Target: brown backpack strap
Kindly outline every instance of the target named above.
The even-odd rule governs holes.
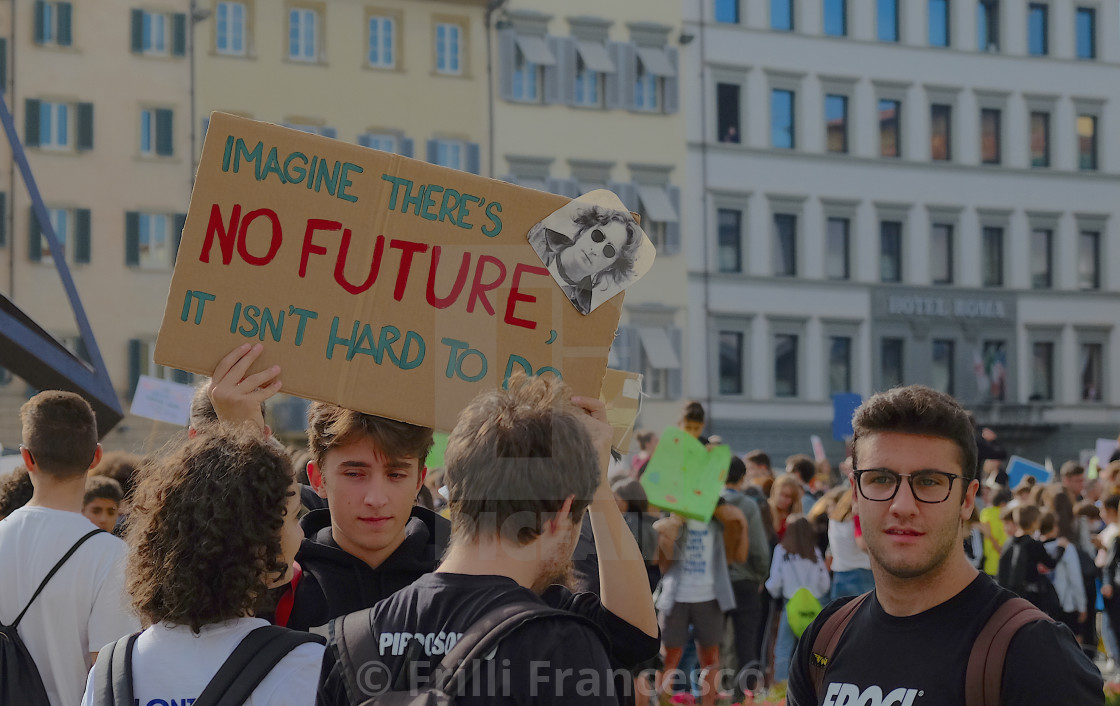
[[[1002,681],[1003,669],[1010,641],[1021,627],[1031,622],[1051,619],[1045,613],[1023,598],[1015,597],[1005,602],[991,615],[974,643],[967,667],[965,685],[965,706],[1000,706],[1002,695]]]
[[[819,697],[828,663],[845,629],[857,610],[871,594],[870,591],[851,600],[840,608],[827,619],[817,634],[813,644],[808,667],[809,673],[809,680],[813,687],[815,694]]]

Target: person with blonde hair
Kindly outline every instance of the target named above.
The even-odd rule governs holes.
[[[774,528],[780,542],[783,537],[786,529],[787,518],[793,515],[802,513],[802,486],[800,481],[794,474],[786,473],[776,478],[770,492],[769,501]]]

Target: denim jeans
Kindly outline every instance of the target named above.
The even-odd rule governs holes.
[[[774,682],[787,681],[790,663],[798,639],[793,633],[785,613],[785,602],[783,601],[776,617],[779,622],[778,631],[774,652]]]
[[[830,592],[830,599],[834,600],[840,597],[861,595],[874,588],[874,579],[870,569],[854,569],[847,571],[839,571],[834,573]]]

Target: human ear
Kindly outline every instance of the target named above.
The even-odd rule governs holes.
[[[321,470],[313,460],[307,461],[307,473],[310,485],[315,492],[322,498],[327,498],[326,489],[323,476]]]

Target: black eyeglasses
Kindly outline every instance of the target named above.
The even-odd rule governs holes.
[[[853,471],[860,494],[869,501],[891,501],[895,496],[905,476],[909,484],[912,494],[917,501],[932,504],[943,502],[949,498],[954,480],[962,476],[936,470],[925,470],[910,474],[901,474],[889,469],[864,469]]]
[[[602,243],[606,240],[606,235],[599,229],[594,229],[591,234],[592,241],[597,244]],[[617,251],[613,244],[608,243],[602,250],[603,255],[608,259],[611,259],[615,257]]]

